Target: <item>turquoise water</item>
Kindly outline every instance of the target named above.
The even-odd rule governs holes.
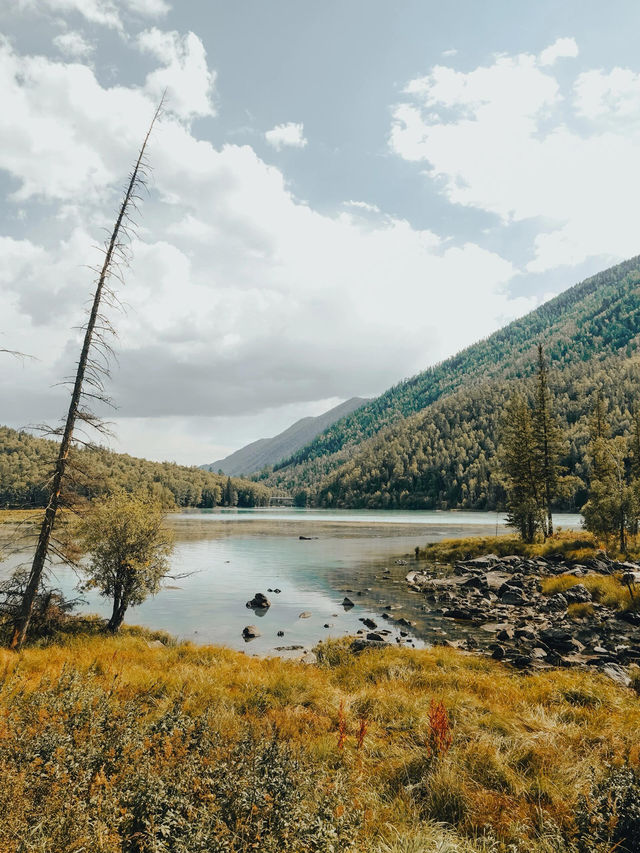
[[[494,513],[279,510],[246,510],[191,511],[170,516],[178,538],[170,569],[175,576],[158,595],[128,612],[126,622],[163,630],[198,643],[216,643],[258,654],[299,654],[322,639],[365,630],[359,618],[369,618],[392,632],[387,639],[413,643],[417,647],[442,635],[443,624],[424,610],[424,598],[408,590],[404,582],[416,546],[451,536],[483,535],[506,532],[502,518]],[[69,596],[79,580],[68,567],[56,566],[53,580]],[[95,594],[85,594],[81,610],[108,615],[109,604]],[[244,606],[258,591],[266,594],[273,604],[263,615]],[[251,624],[258,627],[262,635],[246,644],[241,629]],[[556,526],[580,527],[579,516],[556,516]],[[417,623],[411,629],[394,623],[399,616]],[[351,610],[340,606],[345,594],[356,603]],[[276,651],[279,646],[302,645],[296,652]],[[15,560],[0,566],[0,574],[7,574]],[[409,566],[397,566],[394,560],[405,557]],[[388,612],[393,619],[384,620],[381,613]],[[269,588],[282,590],[279,594],[267,592]],[[303,611],[312,614],[307,618],[299,618]],[[301,540],[300,535],[318,538]],[[409,635],[400,638],[400,630]]]

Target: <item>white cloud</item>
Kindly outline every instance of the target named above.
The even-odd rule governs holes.
[[[194,104],[182,104],[179,114],[167,113],[154,131],[149,152],[153,168],[152,194],[144,203],[140,236],[133,245],[133,261],[122,296],[130,308],[117,318],[119,363],[111,387],[122,417],[152,418],[254,415],[273,407],[377,392],[480,337],[533,306],[533,300],[510,299],[507,286],[517,272],[507,260],[470,242],[459,246],[433,232],[413,228],[405,219],[361,216],[371,205],[356,201],[351,212],[322,214],[291,196],[282,171],[262,161],[251,147],[226,144],[218,148],[194,135],[186,118],[195,112]],[[138,148],[154,106],[154,86],[103,86],[89,67],[16,54],[6,42],[0,45],[0,82],[12,123],[0,130],[0,167],[17,182],[16,200],[28,199],[32,214],[42,197],[54,228],[38,242],[12,241],[0,247],[4,346],[22,349],[28,339],[36,356],[46,356],[32,372],[26,393],[24,371],[13,363],[0,392],[0,408],[20,423],[56,417],[59,399],[49,386],[71,370],[78,346],[67,330],[79,323],[92,278],[83,265],[98,258],[91,247],[102,226],[109,226],[121,183]],[[168,67],[180,56],[185,41],[147,34],[144,48]],[[213,72],[200,69],[196,89],[201,93]],[[165,456],[161,448],[149,447],[148,455]]]
[[[40,13],[47,12],[59,15],[78,14],[84,17],[88,22],[118,30],[123,30],[122,11],[145,17],[161,17],[167,14],[171,7],[167,0],[17,0],[17,6],[19,10]]]
[[[627,69],[615,68],[607,74],[601,70],[592,70],[579,75],[575,84],[575,103],[577,114],[583,118],[621,124],[637,123],[640,118],[640,73],[635,73]]]
[[[304,136],[304,128],[303,123],[299,123],[289,122],[290,123],[276,125],[275,127],[265,133],[265,137],[268,143],[277,150],[286,147],[302,148],[306,146],[308,141]]]
[[[363,201],[354,200],[350,200],[343,203],[347,206],[373,213],[380,213],[381,211],[377,205],[368,203]]]
[[[164,0],[125,0],[126,4],[131,11],[147,17],[161,17],[167,14],[171,8],[170,4]]]
[[[505,225],[516,221],[535,220],[539,233],[534,242],[529,271],[541,272],[560,265],[573,265],[595,256],[617,259],[634,255],[638,249],[635,200],[640,194],[640,120],[639,77],[624,69],[579,74],[572,89],[563,91],[552,70],[530,54],[496,57],[492,64],[464,72],[440,66],[405,86],[406,99],[394,108],[390,147],[404,159],[422,164],[451,202],[497,214]]]
[[[69,31],[60,34],[53,38],[53,45],[64,55],[72,59],[85,59],[90,57],[95,50],[95,46],[86,40],[80,32],[74,31]]]
[[[192,32],[184,36],[174,31],[168,32],[154,28],[138,34],[137,43],[141,50],[157,58],[164,66],[151,72],[146,79],[146,88],[158,98],[166,89],[167,93],[167,108],[186,119],[216,115],[212,100],[216,76],[215,72],[208,69],[206,58],[206,52],[201,40]]]
[[[540,53],[539,58],[540,65],[545,66],[552,66],[559,58],[574,58],[578,56],[579,51],[577,43],[573,37],[558,38],[553,44],[549,46]]]
[[[442,51],[442,56],[449,58],[457,55],[458,54],[458,50],[454,48],[453,48]]]

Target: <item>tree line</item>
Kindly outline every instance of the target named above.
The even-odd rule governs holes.
[[[554,413],[554,398],[549,386],[548,371],[543,346],[539,343],[535,387],[532,401],[523,390],[516,391],[509,401],[504,414],[498,458],[500,472],[504,479],[509,524],[517,529],[525,542],[531,542],[540,534],[544,539],[553,534],[553,508],[564,496],[574,494],[581,482],[561,464],[569,438]],[[640,515],[640,409],[634,409],[630,431],[612,436],[608,415],[608,403],[603,392],[599,388],[592,397],[586,457],[588,468],[588,485],[587,498],[581,509],[587,529],[607,540],[615,539],[620,550],[626,551],[628,536],[637,534]]]

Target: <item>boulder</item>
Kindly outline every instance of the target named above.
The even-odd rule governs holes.
[[[308,611],[302,611],[304,612],[300,613],[298,618],[303,619],[310,618],[312,614]]]
[[[246,608],[265,609],[269,608],[271,604],[267,597],[262,593],[259,592],[254,595],[254,598],[246,603]]]
[[[549,647],[559,652],[563,652],[567,653],[575,651],[579,645],[573,638],[571,632],[567,629],[561,626],[551,626],[543,629],[540,633],[540,639]]]
[[[371,640],[358,638],[353,641],[350,646],[350,650],[355,653],[363,651],[367,649],[384,648],[388,646],[389,644],[383,640]]]
[[[345,596],[342,602],[342,606],[345,608],[351,608],[355,606],[353,601],[347,597]]]
[[[245,640],[252,639],[261,636],[260,630],[256,626],[250,625],[243,628],[242,634]]]
[[[544,609],[550,612],[565,612],[568,606],[568,601],[562,593],[556,593],[548,598],[544,605]]]
[[[627,687],[631,684],[631,680],[626,670],[621,666],[615,663],[606,663],[601,669],[602,673],[618,684]]]
[[[527,600],[519,589],[510,587],[503,591],[500,597],[502,603],[513,606],[524,606],[528,603]]]
[[[585,586],[581,584],[578,584],[567,589],[563,594],[566,600],[570,604],[591,602],[592,598],[591,594]]]

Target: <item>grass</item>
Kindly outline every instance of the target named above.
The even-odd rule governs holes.
[[[38,523],[42,520],[43,508],[36,508],[34,509],[0,509],[0,524],[8,523],[29,522]]]
[[[568,560],[576,562],[596,557],[599,551],[607,550],[608,555],[614,559],[635,559],[640,557],[640,540],[630,541],[627,554],[620,553],[611,543],[603,543],[592,534],[586,531],[561,531],[544,541],[528,544],[515,534],[508,534],[497,536],[474,537],[455,539],[444,539],[439,542],[429,544],[418,552],[419,559],[445,563],[452,563],[492,553],[498,556],[519,555],[530,558],[559,555]]]
[[[550,595],[561,593],[574,586],[581,584],[588,589],[594,601],[620,611],[626,611],[640,609],[640,591],[636,591],[632,598],[629,588],[622,584],[618,575],[609,575],[589,574],[579,577],[569,574],[564,574],[558,576],[542,579],[541,584],[543,594]],[[581,612],[575,609],[578,605],[573,605],[573,615]]]
[[[639,764],[640,705],[635,694],[595,674],[564,670],[519,675],[493,661],[444,648],[411,651],[391,648],[352,655],[343,641],[320,645],[318,667],[276,659],[258,659],[228,649],[185,644],[151,645],[145,631],[118,636],[78,635],[15,655],[0,649],[0,849],[9,852],[94,849],[99,853],[162,851],[354,851],[366,853],[569,851],[576,804],[608,765]]]

